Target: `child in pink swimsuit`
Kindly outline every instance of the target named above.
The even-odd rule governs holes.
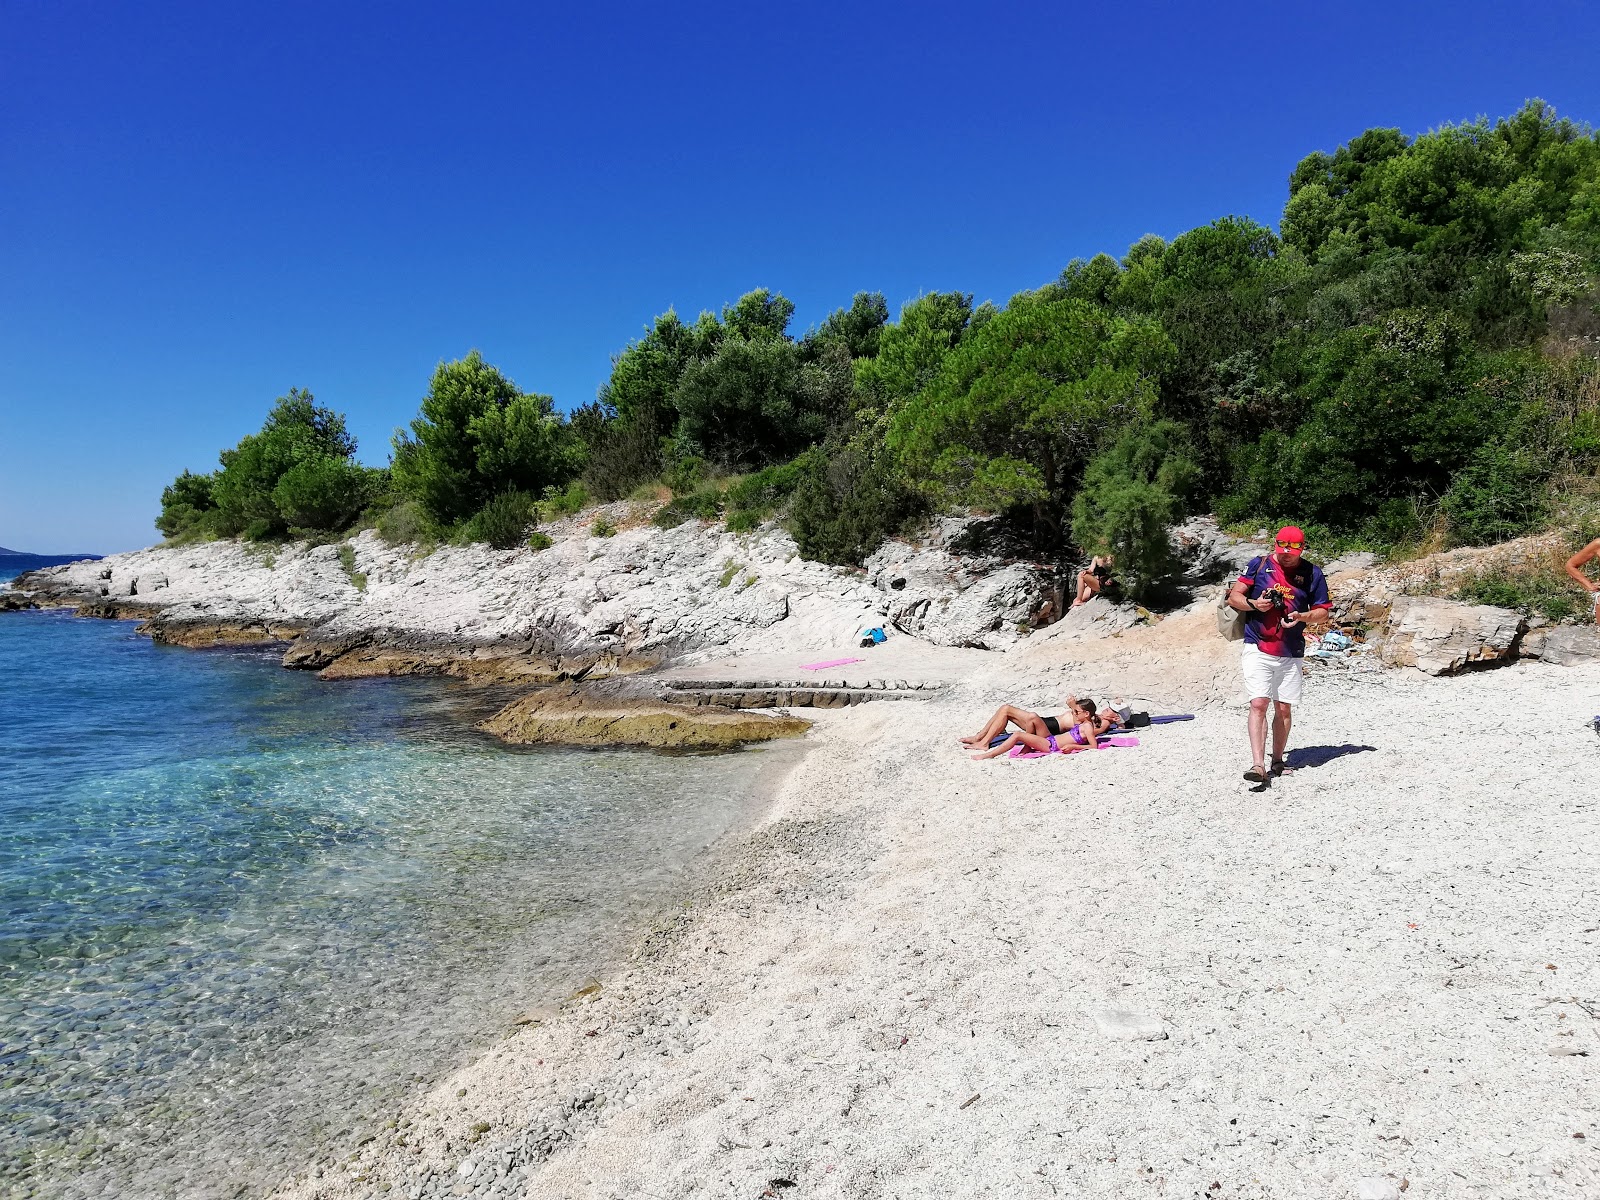
[[[1044,736],[1018,731],[985,752],[972,755],[975,760],[995,757],[1009,752],[1015,746],[1022,745],[1038,751],[1068,753],[1095,748],[1097,739],[1096,706],[1092,699],[1073,701],[1071,713],[1074,724],[1061,736]],[[1064,744],[1069,733],[1073,744]]]

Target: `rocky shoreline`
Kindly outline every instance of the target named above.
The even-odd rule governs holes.
[[[229,542],[166,546],[31,572],[0,598],[0,608],[69,607],[83,617],[141,620],[139,631],[164,644],[193,648],[283,646],[282,665],[333,680],[434,674],[483,684],[616,686],[521,700],[484,728],[509,740],[703,747],[793,733],[792,724],[716,711],[721,708],[816,706],[860,702],[860,694],[829,687],[792,688],[760,704],[670,692],[653,673],[751,647],[853,647],[860,627],[878,625],[928,644],[999,649],[1015,643],[1046,597],[1059,604],[1062,583],[1052,566],[955,551],[972,523],[952,520],[937,527],[923,546],[889,542],[862,571],[803,561],[787,534],[772,526],[741,536],[700,521],[665,530],[636,522],[610,538],[569,521],[548,549],[499,551],[480,545],[434,549],[387,545],[369,531],[336,545],[293,544],[272,548]]]

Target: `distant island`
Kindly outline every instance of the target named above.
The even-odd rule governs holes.
[[[62,554],[35,554],[31,552],[16,551],[5,547],[0,547],[0,557],[13,557],[47,559],[57,562],[63,563],[71,561],[92,560],[99,560],[103,555],[84,553]]]

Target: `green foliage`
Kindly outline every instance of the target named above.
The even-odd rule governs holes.
[[[728,587],[741,569],[740,564],[730,559],[725,560],[718,587],[724,589]]]
[[[926,511],[924,503],[901,479],[888,455],[863,439],[854,442],[831,444],[811,450],[791,464],[797,476],[789,511],[789,527],[802,556],[809,560],[858,566],[889,537],[898,533]]]
[[[1453,589],[1454,597],[1469,602],[1506,608],[1556,621],[1569,621],[1588,614],[1589,609],[1577,602],[1571,582],[1547,563],[1527,568],[1515,569],[1502,564],[1492,566],[1458,582]]]
[[[1020,297],[952,351],[931,382],[893,415],[886,440],[909,478],[931,497],[993,510],[1031,504],[1041,516],[1060,509],[1069,488],[1107,430],[1144,418],[1153,406],[1159,374],[1171,358],[1172,346],[1156,323],[1121,319],[1082,300]]]
[[[611,520],[604,516],[596,516],[590,527],[590,532],[592,536],[607,538],[614,536],[617,532],[617,527]]]
[[[920,297],[904,306],[899,321],[880,330],[878,355],[855,364],[855,381],[864,420],[886,415],[930,384],[948,356],[967,333],[973,314],[972,295],[961,293],[932,293]]]
[[[528,537],[527,543],[530,549],[537,552],[550,548],[554,544],[552,539],[546,534],[541,531],[535,530]]]
[[[202,535],[207,531],[216,508],[212,493],[214,479],[213,475],[196,475],[184,470],[173,482],[164,489],[161,498],[161,512],[155,522],[157,528],[166,538],[173,539]]]
[[[721,515],[723,503],[723,492],[715,486],[705,486],[686,496],[678,497],[657,511],[652,522],[662,528],[673,528],[691,519],[714,520]]]
[[[353,587],[359,592],[365,592],[367,585],[367,575],[356,570],[356,560],[354,548],[347,543],[340,545],[337,552],[340,565]]]
[[[1541,487],[1549,472],[1548,463],[1537,459],[1525,449],[1512,448],[1497,440],[1480,446],[1457,474],[1439,504],[1450,523],[1453,540],[1461,544],[1484,545],[1516,537],[1534,528],[1548,514]]]
[[[530,526],[535,522],[537,515],[537,502],[526,492],[512,490],[500,493],[492,498],[464,524],[463,533],[467,541],[486,543],[498,549],[510,549],[523,544]]]
[[[421,504],[414,500],[404,500],[381,512],[375,523],[377,534],[389,545],[430,543],[437,539],[439,531]]]
[[[861,292],[854,295],[850,308],[834,310],[820,328],[807,335],[802,344],[802,353],[808,358],[818,356],[826,347],[839,346],[851,360],[875,358],[879,350],[881,333],[888,320],[888,306],[882,294]]]
[[[661,437],[656,424],[659,415],[652,410],[646,415],[621,416],[599,404],[591,404],[574,411],[570,421],[571,434],[586,450],[582,481],[588,493],[604,503],[624,498],[646,482],[656,478],[662,467]],[[674,409],[671,420],[677,421]]]
[[[303,460],[280,476],[272,492],[272,500],[285,522],[292,528],[337,532],[349,526],[383,485],[388,472],[373,471],[345,459],[323,456]]]
[[[801,363],[794,343],[775,336],[746,337],[729,334],[712,357],[687,366],[675,391],[680,436],[704,455],[728,469],[747,469],[788,457],[823,437],[828,415],[817,407],[816,398],[802,389]]]
[[[582,479],[574,479],[563,487],[552,485],[546,488],[537,508],[537,518],[545,523],[578,513],[590,503],[589,491]]]
[[[511,493],[538,493],[551,484],[564,483],[582,468],[582,448],[554,412],[551,397],[523,393],[475,350],[464,359],[439,365],[409,434],[402,430],[394,436],[394,483],[403,494],[419,501],[439,525],[448,525],[482,511],[492,498]]]
[[[686,496],[696,491],[704,484],[710,473],[710,464],[704,459],[698,456],[690,455],[674,461],[663,474],[662,480],[676,497]]]
[[[1072,504],[1072,539],[1091,554],[1115,554],[1118,578],[1131,598],[1142,599],[1178,569],[1167,528],[1185,517],[1184,498],[1192,492],[1201,472],[1187,453],[1187,437],[1181,424],[1171,420],[1131,427],[1090,462]]]
[[[213,519],[215,531],[226,536],[242,533],[249,540],[283,536],[294,522],[280,507],[274,492],[283,476],[304,464],[328,460],[348,465],[357,445],[347,432],[343,416],[316,405],[310,392],[294,389],[276,402],[260,432],[246,436],[234,448],[220,452],[221,469],[215,474],[211,493],[218,512]],[[313,486],[302,478],[303,485],[293,490],[295,498],[309,498]],[[359,502],[347,508],[350,519],[365,506],[364,494]]]

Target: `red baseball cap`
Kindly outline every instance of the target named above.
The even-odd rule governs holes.
[[[1306,540],[1304,533],[1300,528],[1292,526],[1284,526],[1276,533],[1276,542],[1298,542],[1303,546]]]

